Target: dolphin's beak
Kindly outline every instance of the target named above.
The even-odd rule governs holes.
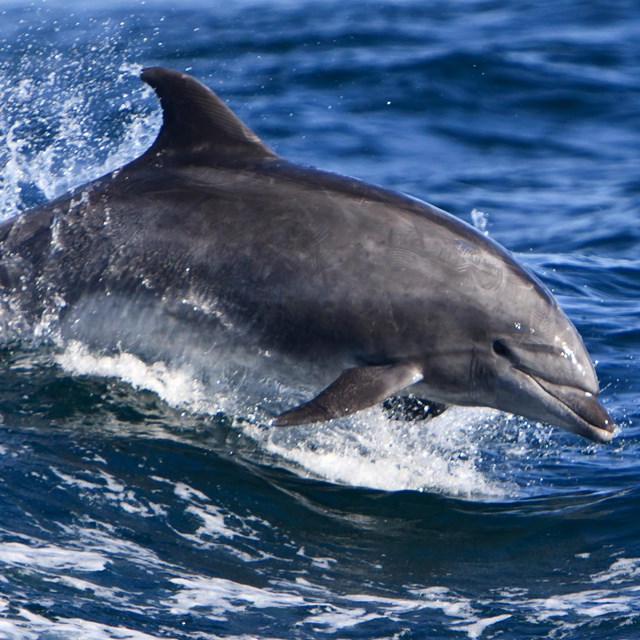
[[[544,392],[547,408],[553,415],[548,421],[585,437],[597,443],[607,443],[612,439],[615,429],[615,424],[609,415],[597,399],[597,395],[578,389],[550,382],[544,379],[524,372]]]

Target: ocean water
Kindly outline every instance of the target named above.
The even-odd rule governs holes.
[[[236,412],[256,382],[245,378],[212,394],[190,372],[140,360],[132,354],[97,355],[81,342],[64,345],[2,343],[0,349],[0,638],[197,638],[483,638],[635,639],[640,637],[640,373],[637,366],[640,343],[640,11],[633,0],[529,2],[509,0],[311,2],[306,0],[214,2],[41,1],[0,4],[0,216],[7,219],[136,158],[153,140],[161,121],[157,99],[137,78],[141,67],[158,64],[191,72],[216,90],[277,152],[295,161],[355,176],[412,194],[483,226],[547,283],[575,323],[596,363],[604,403],[620,427],[613,442],[603,447],[550,427],[483,409],[454,408],[426,422],[397,422],[377,408],[329,425],[267,430]],[[275,395],[289,392],[274,387],[267,375],[261,383]]]

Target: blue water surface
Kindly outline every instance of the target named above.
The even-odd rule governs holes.
[[[640,638],[640,444],[637,361],[640,344],[640,10],[633,0],[529,2],[509,0],[283,1],[43,1],[0,4],[0,208],[3,219],[25,211],[135,158],[153,141],[161,120],[157,99],[137,78],[142,67],[158,64],[188,71],[215,89],[248,124],[282,156],[410,193],[470,221],[471,214],[553,290],[582,335],[596,363],[604,403],[620,427],[611,445],[598,446],[557,429],[490,412],[455,410],[425,423],[397,423],[376,410],[345,422],[270,433],[232,414],[237,397],[209,398],[187,375],[122,354],[100,357],[79,344],[59,352],[49,346],[5,344],[0,353],[0,638],[494,638]]]

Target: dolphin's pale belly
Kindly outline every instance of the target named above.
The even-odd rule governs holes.
[[[283,411],[294,397],[303,398],[314,390],[328,385],[348,363],[329,352],[324,359],[302,360],[281,350],[266,348],[243,322],[232,322],[221,313],[205,312],[190,301],[167,305],[150,295],[109,294],[86,295],[64,314],[56,326],[57,338],[64,347],[78,343],[96,357],[124,354],[134,356],[150,366],[160,363],[172,371],[178,371],[199,382],[214,406],[224,406],[224,400],[231,398],[233,408],[243,415],[254,414],[258,407],[265,422],[274,411]]]

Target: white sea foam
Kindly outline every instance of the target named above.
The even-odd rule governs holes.
[[[38,547],[34,544],[13,543],[0,546],[0,560],[11,566],[17,566],[53,586],[58,585],[76,590],[81,598],[90,597],[94,604],[109,605],[122,612],[126,611],[145,616],[159,615],[170,621],[172,617],[190,616],[197,628],[199,618],[208,626],[214,620],[225,622],[243,615],[252,616],[264,610],[286,610],[292,618],[292,624],[307,633],[312,632],[333,634],[353,629],[364,623],[377,620],[402,622],[404,616],[423,611],[439,611],[451,619],[451,628],[463,631],[470,638],[478,638],[484,629],[499,620],[479,617],[470,601],[457,596],[445,588],[424,589],[407,598],[385,598],[362,593],[339,595],[300,576],[293,582],[287,580],[258,586],[222,577],[206,577],[192,573],[179,566],[166,563],[146,549],[119,537],[117,532],[91,528],[70,527],[67,536],[83,541],[84,549],[80,551],[57,547]],[[84,618],[82,614],[72,617],[51,616],[46,618],[30,610],[30,604],[18,588],[9,600],[0,600],[0,638],[38,638],[47,635],[62,639],[81,638],[146,640],[149,636],[140,631],[123,626],[105,625],[91,619],[91,607]],[[138,602],[135,594],[99,584],[83,576],[102,571],[108,561],[119,567],[124,561],[134,571],[152,572],[159,588],[157,597]],[[212,640],[217,635],[198,632],[193,637]],[[260,637],[272,638],[268,633]],[[190,637],[187,631],[182,637]]]
[[[268,608],[292,608],[306,614],[295,623],[296,627],[328,634],[335,634],[375,620],[402,622],[403,616],[422,611],[438,611],[451,619],[450,628],[464,633],[471,639],[479,638],[488,627],[510,618],[509,614],[482,618],[477,615],[470,600],[458,597],[445,588],[426,589],[414,598],[385,598],[364,594],[350,594],[338,596],[317,585],[299,579],[295,585],[280,582],[275,589],[271,586],[259,588],[220,578],[180,577],[170,581],[180,588],[170,599],[172,613],[183,615],[189,613],[202,615],[222,621],[228,620],[230,616]]]
[[[503,614],[499,615],[481,619],[468,625],[461,625],[455,628],[460,631],[465,631],[470,639],[474,640],[481,637],[486,629],[490,626],[508,619],[511,618],[511,614]]]
[[[51,467],[51,471],[68,487],[77,489],[79,494],[92,500],[99,494],[100,499],[117,504],[123,511],[143,517],[150,517],[167,514],[164,507],[145,499],[137,498],[135,491],[119,482],[110,474],[102,470],[94,471],[84,470],[74,475],[65,473],[56,467]]]
[[[265,611],[281,610],[291,619],[293,628],[304,634],[340,635],[376,621],[402,628],[409,620],[428,619],[429,629],[449,630],[471,640],[500,636],[509,630],[512,619],[520,625],[543,625],[558,632],[587,630],[599,620],[613,617],[623,624],[631,624],[639,619],[640,589],[632,578],[637,562],[634,558],[613,560],[609,570],[592,576],[602,588],[531,598],[528,590],[515,588],[489,592],[481,598],[471,598],[444,586],[406,587],[403,595],[384,597],[364,592],[340,594],[304,576],[304,566],[320,569],[302,549],[298,554],[303,560],[296,580],[283,579],[267,582],[261,577],[253,584],[224,577],[198,575],[180,566],[165,562],[148,550],[120,537],[116,528],[108,531],[102,523],[99,529],[72,527],[67,531],[69,539],[82,540],[83,550],[60,545],[43,545],[41,541],[0,544],[0,562],[42,579],[49,584],[77,590],[79,598],[90,597],[92,601],[145,616],[162,616],[168,621],[188,615],[197,629],[200,618],[207,626],[213,621],[225,622],[246,615],[248,620]],[[86,619],[77,614],[70,618],[56,617],[45,618],[30,610],[21,590],[12,591],[11,600],[0,600],[0,638],[37,638],[48,634],[58,638],[145,639],[150,636],[129,627],[104,625],[91,619],[89,607]],[[135,571],[152,572],[159,588],[156,596],[137,603],[136,594],[100,584],[98,580],[108,562],[118,566],[124,562]],[[202,501],[204,496],[187,485],[175,485],[179,499]],[[212,640],[217,635],[200,632],[193,637]],[[618,583],[620,579],[628,580],[627,587]]]
[[[480,638],[488,627],[505,621],[513,616],[507,613],[482,618],[470,599],[457,595],[445,587],[431,587],[411,591],[415,598],[385,598],[363,594],[348,594],[330,604],[324,604],[321,608],[314,610],[298,626],[320,627],[325,633],[333,634],[376,619],[401,623],[405,616],[422,612],[431,618],[438,612],[451,620],[442,626],[464,634],[472,640]]]
[[[318,557],[307,555],[305,548],[301,547],[296,554],[301,557],[308,558],[311,562],[313,566],[325,570],[330,570],[337,562],[336,558],[326,557]]]
[[[360,624],[381,618],[380,613],[371,613],[363,608],[348,609],[334,606],[328,611],[323,611],[310,616],[304,620],[303,624],[315,627],[321,627],[324,632],[334,634],[348,628],[351,628]]]
[[[626,614],[637,610],[637,606],[640,600],[640,594],[633,595],[622,593],[618,593],[605,589],[600,590],[587,590],[537,599],[531,599],[525,604],[532,609],[531,615],[537,621],[546,621],[550,619],[570,616],[580,618],[593,618],[605,616],[611,614]]]
[[[637,582],[640,578],[640,558],[619,558],[613,562],[609,569],[593,576],[591,580],[595,583],[609,582],[615,585],[618,585],[630,582]]]
[[[558,593],[539,598],[530,598],[528,589],[515,589],[502,592],[498,598],[486,601],[494,610],[502,608],[513,615],[524,617],[533,624],[553,624],[558,635],[567,630],[575,634],[579,629],[584,628],[601,619],[615,619],[618,627],[635,624],[640,620],[640,588],[637,584],[637,573],[640,560],[635,558],[615,560],[608,570],[595,574],[590,580],[601,588],[593,589],[587,588],[564,593]]]
[[[245,611],[249,607],[257,609],[307,606],[311,604],[304,597],[293,592],[279,591],[269,588],[260,588],[238,583],[224,578],[202,578],[198,577],[186,578],[179,577],[170,581],[180,589],[171,598],[171,611],[175,614],[186,614],[196,609],[207,612],[207,616],[224,620],[228,619],[229,614]]]
[[[81,618],[56,618],[52,619],[35,613],[26,608],[22,608],[7,619],[0,620],[0,638],[6,639],[37,640],[44,638],[55,638],[61,640],[75,640],[79,638],[86,640],[157,640],[158,636],[154,636],[122,626],[112,626]],[[208,636],[199,636],[203,638]]]
[[[254,516],[242,517],[216,505],[204,494],[183,482],[179,482],[174,485],[171,481],[154,476],[152,480],[173,485],[174,495],[184,504],[183,513],[192,517],[200,523],[192,532],[174,530],[176,534],[189,543],[205,549],[210,548],[218,548],[223,545],[228,553],[238,558],[244,562],[252,562],[265,559],[270,556],[259,549],[257,543],[260,539],[260,533],[256,531],[255,526],[266,528],[270,525]],[[247,552],[228,542],[234,539],[239,539],[252,542]],[[171,508],[175,509],[179,505],[173,504]]]
[[[103,554],[92,551],[81,551],[75,548],[69,549],[54,545],[45,545],[41,544],[36,546],[29,545],[18,542],[5,542],[0,544],[0,563],[9,566],[27,566],[38,569],[71,570],[85,572],[96,572],[104,570],[107,560]]]

